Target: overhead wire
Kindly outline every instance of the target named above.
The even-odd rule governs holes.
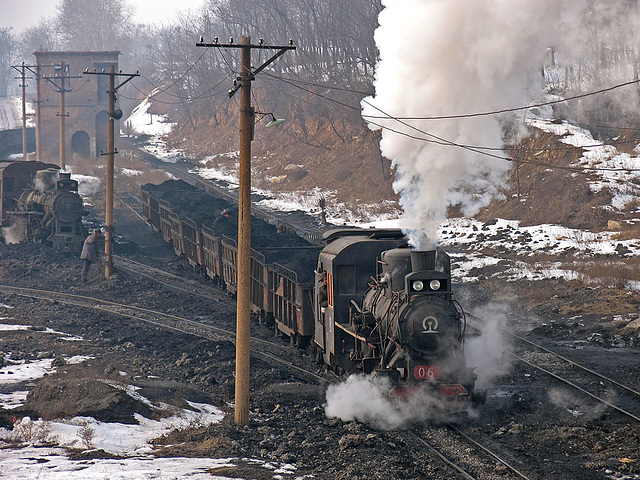
[[[380,111],[384,116],[368,118],[391,119],[395,120],[409,128],[413,129],[429,138],[413,135],[372,121],[365,120],[370,124],[382,129],[417,140],[441,145],[461,148],[475,153],[504,161],[514,162],[511,158],[490,153],[492,151],[516,150],[516,148],[500,147],[491,147],[460,144],[429,133],[405,122],[400,117],[392,117],[377,107],[363,100],[374,108]],[[552,168],[585,173],[598,171],[629,172],[640,171],[640,169],[595,167],[563,167],[539,162],[520,159],[520,163],[525,163]],[[289,79],[268,75],[274,78],[311,94],[319,96],[332,102],[354,110],[361,109],[330,98],[308,89],[302,87]],[[592,148],[606,146],[602,143],[592,145],[557,147],[542,149],[524,149],[534,151],[548,151],[578,148]],[[640,81],[638,80],[599,90],[599,91],[567,98],[573,99],[605,92]],[[633,141],[623,141],[618,143],[636,143]],[[519,107],[518,111],[524,108],[534,108],[530,107]]]
[[[588,97],[605,93],[613,90],[631,85],[640,83],[640,79],[629,81],[598,90],[546,102],[542,102],[525,106],[516,107],[476,113],[452,115],[412,117],[400,117],[392,116],[384,117],[363,115],[364,118],[375,118],[379,119],[390,118],[396,120],[435,120],[454,119],[469,118],[485,116],[492,116],[512,112],[553,105],[565,102]],[[363,102],[375,108],[376,107],[364,99]]]
[[[460,148],[479,154],[505,161],[514,161],[507,157],[489,153],[493,151],[517,150],[516,148],[502,147],[491,147],[462,144],[448,140],[409,124],[403,120],[436,120],[469,118],[502,114],[561,103],[604,93],[640,82],[640,80],[634,80],[598,90],[556,100],[523,106],[469,114],[416,117],[395,117],[385,112],[365,99],[360,100],[381,112],[382,116],[361,115],[367,122],[377,127],[421,141]],[[361,108],[331,98],[309,89],[304,88],[296,83],[309,86],[345,92],[360,95],[372,95],[368,92],[364,92],[344,87],[340,87],[280,77],[267,72],[262,72],[268,77],[282,82],[306,92],[355,111],[360,111]],[[640,170],[636,169],[601,168],[591,167],[577,168],[556,166],[539,162],[520,160],[521,163],[528,163],[553,168],[578,171],[621,171],[628,172]],[[187,70],[171,84],[159,92],[152,94],[153,97],[161,93],[166,93],[171,96],[189,101],[204,98],[204,94],[188,98],[166,92],[183,78],[202,59],[208,48]],[[415,130],[428,138],[417,136],[374,122],[368,119],[387,119],[397,121],[409,128]],[[529,150],[544,151],[577,148],[586,148],[604,146],[604,143],[577,147],[567,147],[548,149],[531,149]],[[310,59],[313,63],[332,77],[322,66],[305,51],[299,50]],[[222,58],[233,74],[237,74],[237,72],[221,51],[220,53]],[[155,100],[167,104],[180,104],[183,102],[168,102]],[[227,79],[226,78],[206,92],[213,90]],[[155,85],[148,79],[144,77],[151,85]],[[143,92],[134,85],[142,94]]]

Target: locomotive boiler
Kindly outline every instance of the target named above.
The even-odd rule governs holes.
[[[381,259],[382,272],[379,281],[373,281],[364,296],[361,308],[352,313],[361,323],[367,314],[371,315],[380,334],[380,361],[375,374],[391,376],[395,386],[393,393],[402,396],[422,386],[437,396],[455,403],[466,403],[471,399],[476,376],[472,369],[466,366],[463,344],[465,326],[464,313],[457,303],[453,301],[450,282],[450,261],[448,255],[441,249],[426,251],[410,251],[407,247],[382,252]]]
[[[78,193],[78,182],[70,178],[70,173],[60,172],[57,166],[38,162],[8,162],[0,166],[2,174],[2,237],[5,243],[14,243],[22,241],[39,241],[53,246],[58,249],[68,248],[74,250],[80,249],[86,235],[82,224],[83,208],[82,199]]]

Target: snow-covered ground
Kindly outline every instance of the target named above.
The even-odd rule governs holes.
[[[480,268],[497,264],[504,258],[478,253],[483,250],[500,250],[522,257],[522,261],[511,261],[512,265],[495,274],[506,280],[528,279],[532,280],[556,277],[589,280],[561,262],[534,263],[530,257],[542,253],[554,257],[570,253],[588,258],[598,255],[619,255],[622,261],[626,257],[640,254],[640,240],[615,240],[613,231],[595,232],[565,228],[559,225],[541,225],[521,227],[518,222],[499,219],[487,225],[472,219],[458,218],[443,221],[438,230],[438,243],[445,247],[461,247],[465,253],[451,253],[454,264],[454,279],[459,282],[472,282],[477,280],[476,273]],[[530,127],[557,135],[563,143],[584,149],[583,154],[574,166],[590,172],[592,190],[597,191],[605,187],[614,193],[610,207],[611,211],[620,211],[630,202],[640,202],[640,189],[635,182],[640,170],[640,156],[617,152],[615,147],[596,141],[588,130],[565,122],[559,123],[551,121],[551,108],[537,108],[527,112],[526,122]],[[259,203],[264,208],[281,211],[303,211],[316,216],[320,215],[318,204],[321,197],[327,198],[327,220],[334,225],[354,225],[366,228],[371,227],[403,228],[403,219],[400,213],[390,207],[391,214],[372,215],[368,212],[380,210],[361,204],[357,211],[332,199],[334,192],[318,189],[301,193],[289,192],[276,194],[270,190],[254,189],[265,198]],[[228,152],[205,157],[192,172],[204,178],[224,182],[232,189],[238,187],[238,171],[228,159],[237,158],[238,152]],[[167,151],[160,135],[154,135],[151,142],[154,153],[170,162],[185,156],[181,151]],[[637,289],[636,282],[628,281],[628,288]],[[139,122],[139,128],[144,130],[143,122]]]
[[[211,469],[235,465],[239,459],[177,458],[156,458],[149,442],[154,439],[173,430],[195,425],[207,425],[221,420],[225,416],[216,406],[189,402],[190,409],[178,409],[161,404],[157,405],[142,397],[132,387],[109,382],[112,386],[123,389],[128,395],[147,404],[155,410],[167,410],[172,414],[156,422],[136,414],[137,425],[100,422],[90,417],[77,417],[64,421],[32,421],[28,416],[15,423],[12,431],[0,428],[0,478],[11,479],[71,480],[76,479],[125,479],[129,480],[144,479],[225,479],[208,473]],[[13,391],[13,386],[31,387],[46,374],[55,371],[52,357],[30,361],[9,359],[9,352],[0,353],[3,366],[0,370],[0,405],[7,410],[24,404],[28,391]],[[241,460],[262,467],[275,478],[294,478],[295,467],[287,464],[278,465],[253,459]],[[75,461],[69,460],[67,449],[81,449],[87,451],[99,449],[124,458],[116,459],[98,459]],[[19,330],[30,330],[30,326],[0,323],[0,333]],[[48,329],[44,332],[69,341],[79,340],[68,334]],[[81,363],[90,357],[77,356],[64,359],[67,364]],[[0,305],[0,311],[10,312],[11,305]],[[0,321],[9,322],[11,317],[3,316]]]
[[[22,127],[22,97],[8,97],[6,98],[0,98],[0,130],[18,129]],[[27,101],[26,106],[27,120],[26,118],[27,127],[35,127],[35,123],[33,114],[35,111],[31,103]]]
[[[616,211],[621,211],[627,204],[640,200],[640,189],[637,183],[637,179],[640,172],[640,153],[637,146],[633,155],[619,152],[614,146],[604,144],[594,139],[590,132],[585,129],[566,122],[559,123],[543,118],[531,118],[526,122],[531,126],[542,131],[556,135],[562,143],[583,149],[583,154],[574,166],[583,168],[590,172],[597,180],[590,181],[590,189],[595,192],[608,188],[613,194],[611,208]]]

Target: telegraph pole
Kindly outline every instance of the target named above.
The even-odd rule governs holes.
[[[21,66],[11,66],[15,69],[22,75],[19,77],[15,77],[21,79],[21,83],[20,86],[22,90],[22,142],[23,160],[26,161],[28,160],[27,142],[27,134],[26,119],[27,115],[26,110],[26,67],[25,62],[22,62]]]
[[[113,215],[114,173],[114,155],[118,153],[115,147],[115,120],[119,120],[122,116],[122,111],[115,108],[116,96],[117,90],[139,74],[126,74],[115,72],[115,65],[111,65],[109,72],[99,72],[86,70],[83,74],[105,75],[109,75],[109,85],[108,96],[109,100],[108,109],[108,127],[107,152],[101,152],[101,155],[107,155],[106,200],[105,227],[105,278],[109,278],[113,272],[113,240],[114,236]],[[128,78],[117,86],[115,84],[115,80],[117,76],[126,76]]]
[[[22,62],[21,75],[22,100],[22,138],[23,160],[27,161],[28,159],[27,144],[26,115],[26,85],[25,64],[26,63]]]
[[[235,86],[228,93],[231,98],[240,88],[241,94],[240,120],[239,196],[238,229],[238,264],[237,295],[235,402],[234,416],[236,425],[247,425],[249,421],[250,319],[251,255],[251,145],[255,111],[251,104],[251,82],[255,79],[255,75],[287,51],[296,48],[291,40],[288,46],[266,46],[261,39],[259,45],[252,45],[250,37],[243,36],[240,45],[233,43],[232,37],[227,45],[219,43],[216,37],[213,43],[204,43],[202,36],[196,47],[241,48],[241,70]],[[251,70],[251,49],[269,49],[279,51],[257,69]]]
[[[68,66],[63,62],[59,65],[60,71],[60,75],[46,76],[42,77],[54,85],[60,95],[60,110],[56,115],[60,117],[59,136],[59,140],[60,144],[59,149],[59,164],[62,171],[66,168],[66,161],[65,157],[66,153],[65,146],[65,139],[66,135],[65,130],[65,118],[69,115],[65,112],[66,108],[65,101],[65,94],[72,91],[69,89],[65,88],[65,80],[73,78],[82,78],[78,76],[71,76],[68,72]],[[37,120],[38,124],[37,129],[40,129],[40,106],[39,89],[38,87],[37,112]],[[39,145],[37,145],[37,154],[39,159],[40,153]],[[38,143],[39,143],[39,132],[37,132]],[[55,80],[59,80],[60,84],[58,85]],[[58,66],[55,64],[54,68]]]
[[[36,119],[35,124],[36,153],[36,161],[41,161],[41,109],[40,107],[41,103],[40,99],[41,95],[41,84],[40,65],[24,65],[24,61],[23,63],[24,67],[34,74],[36,81],[36,100],[35,115]],[[23,90],[23,106],[24,104],[24,88]]]
[[[23,155],[26,161],[25,153],[27,148],[26,133],[26,82],[25,69],[29,70],[35,76],[36,82],[36,109],[35,133],[36,143],[36,160],[40,162],[41,150],[40,136],[41,128],[41,117],[40,100],[41,92],[40,88],[41,84],[40,65],[27,65],[23,61],[20,72],[21,72],[22,86],[22,98],[23,120]],[[11,66],[17,70],[19,66]],[[57,85],[53,83],[57,90]]]
[[[60,110],[58,114],[60,118],[59,141],[59,162],[61,170],[65,170],[66,166],[65,149],[65,142],[66,138],[65,131],[65,119],[67,115],[65,112],[65,94],[67,90],[65,91],[64,62],[61,62],[61,70],[60,87],[59,91],[60,95]]]
[[[35,133],[36,139],[36,160],[41,162],[41,85],[40,66],[37,64],[35,73],[36,77],[36,129]]]

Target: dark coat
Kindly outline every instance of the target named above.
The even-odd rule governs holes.
[[[88,236],[83,245],[82,253],[80,258],[83,260],[88,260],[92,262],[96,262],[99,257],[99,251],[98,253],[100,235],[94,233]]]

